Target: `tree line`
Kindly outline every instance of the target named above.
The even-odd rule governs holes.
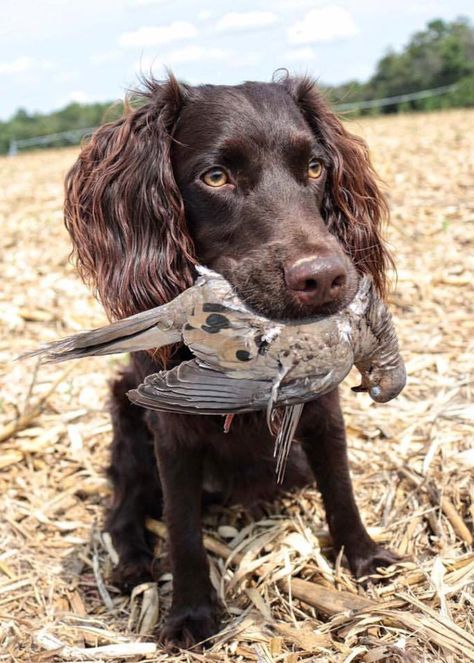
[[[400,53],[390,49],[378,62],[374,74],[367,82],[351,81],[339,86],[322,86],[333,104],[358,102],[390,97],[456,84],[453,90],[445,94],[409,101],[398,102],[378,108],[356,111],[360,114],[389,113],[404,111],[433,110],[452,107],[474,106],[474,28],[466,17],[449,22],[439,19],[429,22],[424,30],[415,33]],[[74,102],[60,110],[46,114],[30,113],[20,108],[11,119],[0,123],[0,153],[7,153],[12,141],[73,130],[94,127],[105,121],[119,117],[123,111],[123,104],[98,103],[84,104]],[[58,146],[72,143],[68,138],[59,138],[51,144]]]
[[[457,84],[451,92],[411,101],[404,101],[363,112],[380,113],[391,113],[410,110],[418,110],[427,111],[453,107],[474,106],[474,28],[466,17],[450,22],[437,19],[428,23],[425,29],[413,35],[406,46],[399,53],[390,49],[377,63],[375,72],[367,82],[352,81],[327,89],[332,103],[350,103],[397,96]]]

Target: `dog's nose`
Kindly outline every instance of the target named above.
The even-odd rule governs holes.
[[[337,256],[318,257],[312,256],[307,258],[300,259],[287,266],[285,270],[285,280],[288,287],[301,303],[314,306],[320,306],[332,302],[340,296],[347,280],[347,271],[341,258]]]

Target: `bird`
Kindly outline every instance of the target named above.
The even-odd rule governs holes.
[[[225,430],[236,413],[265,410],[269,429],[275,436],[276,473],[278,482],[282,482],[288,455],[305,402],[323,395],[339,385],[355,365],[361,374],[361,382],[353,391],[367,391],[375,402],[386,402],[397,396],[406,384],[406,373],[391,315],[383,301],[378,297],[371,276],[360,276],[357,294],[343,310],[330,315],[319,315],[303,320],[273,320],[256,313],[245,303],[224,276],[203,266],[196,266],[198,277],[193,285],[168,303],[91,331],[85,331],[25,353],[21,357],[40,356],[44,362],[59,362],[84,357],[156,349],[170,344],[183,343],[192,351],[193,358],[172,368],[149,375],[138,387],[127,394],[132,403],[150,409],[191,414],[226,415]]]

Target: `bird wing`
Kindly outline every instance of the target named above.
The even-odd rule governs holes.
[[[194,359],[183,363],[168,371],[163,371],[147,376],[142,384],[127,393],[130,400],[137,405],[155,410],[179,412],[190,414],[223,414],[264,409],[271,392],[271,380],[239,379],[203,365]]]
[[[22,354],[20,358],[39,356],[46,362],[59,362],[89,356],[96,356],[156,348],[181,341],[181,329],[186,320],[186,312],[192,308],[202,295],[199,288],[194,287],[185,291],[170,303],[145,311],[94,330],[82,332],[47,344],[35,350]]]
[[[82,357],[104,355],[157,348],[183,340],[195,354],[210,365],[228,369],[249,368],[249,360],[255,368],[260,366],[260,372],[269,370],[268,364],[258,354],[264,342],[260,338],[264,336],[266,327],[271,323],[249,311],[240,300],[229,283],[220,274],[199,266],[199,276],[194,286],[186,290],[169,303],[91,331],[83,332],[45,345],[36,350],[23,354],[20,358],[39,356],[49,362],[59,362]],[[243,378],[248,374],[244,369]]]
[[[179,330],[168,324],[162,324],[156,321],[157,314],[151,315],[155,309],[137,315],[135,320],[128,318],[104,327],[70,336],[47,344],[35,350],[23,354],[18,358],[22,359],[36,356],[40,356],[44,362],[56,363],[89,356],[99,356],[161,347],[181,340],[181,334]]]
[[[234,377],[244,378],[270,378],[275,375],[279,365],[275,357],[266,352],[269,344],[278,334],[283,326],[281,323],[269,321],[242,307],[204,301],[197,304],[183,328],[183,340],[197,358],[208,366],[226,372],[232,372]]]
[[[194,359],[183,363],[175,368],[150,375],[134,390],[128,392],[128,396],[133,403],[150,409],[191,414],[222,414],[265,410],[270,402],[273,407],[287,406],[312,400],[335,388],[343,378],[337,369],[307,378],[279,384],[277,393],[273,394],[274,379],[249,377],[245,378],[236,377],[234,373],[225,373],[205,365],[198,360]]]
[[[229,283],[219,274],[200,267],[198,270],[199,276],[195,284],[164,305],[145,311],[91,331],[85,331],[45,345],[35,350],[22,354],[20,358],[39,356],[46,362],[59,362],[89,356],[96,356],[158,348],[181,341],[181,331],[189,316],[206,301],[224,300],[229,303],[237,299]]]

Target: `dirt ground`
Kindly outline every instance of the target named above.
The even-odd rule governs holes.
[[[106,409],[108,381],[123,358],[90,359],[68,365],[38,367],[33,360],[15,364],[15,355],[42,342],[105,322],[105,317],[68,262],[69,243],[62,221],[62,180],[78,149],[38,152],[0,159],[1,286],[0,295],[0,510],[0,661],[275,661],[365,661],[444,661],[451,663],[474,660],[474,559],[472,543],[474,512],[474,388],[474,289],[474,110],[377,118],[354,122],[351,129],[368,139],[376,165],[389,191],[393,219],[387,234],[399,271],[389,299],[410,379],[405,392],[392,403],[377,406],[364,394],[355,395],[348,390],[358,379],[350,375],[343,388],[355,492],[365,521],[375,538],[409,559],[388,571],[383,582],[364,586],[354,581],[343,565],[332,561],[320,496],[313,487],[286,497],[256,522],[240,509],[211,511],[205,521],[213,580],[226,607],[223,629],[210,651],[168,655],[156,646],[153,636],[169,605],[172,577],[164,572],[157,585],[141,586],[132,598],[124,596],[106,582],[115,557],[101,526],[110,491],[104,474],[111,431]],[[165,555],[163,525],[151,523],[157,533],[157,555]]]

